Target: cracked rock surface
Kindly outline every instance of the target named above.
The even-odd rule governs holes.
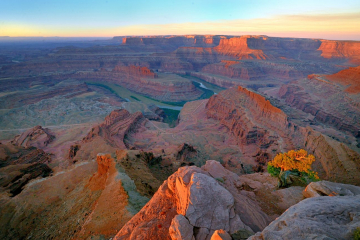
[[[248,240],[262,240],[266,239],[270,240],[275,239],[290,239],[294,240],[307,239],[351,239],[356,228],[360,227],[360,195],[355,196],[343,196],[331,197],[327,196],[310,198],[302,201],[288,209],[287,211],[274,221],[261,232],[249,238]]]

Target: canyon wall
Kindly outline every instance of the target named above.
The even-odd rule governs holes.
[[[346,58],[350,59],[351,62],[356,64],[360,64],[360,42],[356,41],[343,41],[325,40],[321,40],[321,45],[318,50],[322,52],[321,56],[322,56],[329,59],[334,58]]]
[[[360,155],[344,144],[323,135],[313,130],[309,127],[305,128],[297,125],[291,122],[283,111],[275,107],[267,100],[262,96],[241,87],[226,90],[210,98],[206,106],[207,114],[209,118],[217,119],[222,124],[228,128],[231,133],[236,137],[238,144],[242,150],[244,155],[258,156],[262,155],[269,160],[273,158],[278,152],[285,152],[292,149],[298,149],[302,148],[315,155],[317,162],[314,166],[314,169],[319,172],[320,178],[340,182],[355,184],[360,184],[360,178],[357,173],[360,169]]]

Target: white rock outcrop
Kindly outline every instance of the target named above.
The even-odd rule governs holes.
[[[273,240],[284,240],[289,239],[293,240],[312,239],[343,239],[341,240],[351,239],[356,228],[360,227],[360,195],[355,196],[346,196],[328,197],[330,196],[317,197],[306,199],[291,207],[262,231],[251,237],[247,240]]]

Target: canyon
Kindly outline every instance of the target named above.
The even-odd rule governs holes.
[[[60,44],[55,48],[50,46],[19,48],[16,44],[0,48],[0,239],[187,239],[191,240],[238,239],[305,239],[310,237],[348,239],[360,225],[359,213],[360,175],[360,42],[313,39],[281,38],[265,36],[186,35],[182,36],[160,36],[120,37],[74,45]],[[302,149],[316,157],[311,169],[318,173],[320,181],[295,183],[287,187],[279,187],[278,180],[267,172],[267,163],[280,153]],[[317,227],[309,226],[312,221]]]

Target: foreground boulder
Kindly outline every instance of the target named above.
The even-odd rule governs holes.
[[[312,198],[304,200],[290,208],[261,232],[249,238],[249,240],[280,239],[289,239],[293,240],[302,239],[351,239],[356,228],[360,227],[360,195],[355,196],[346,196],[330,197],[328,196]]]
[[[114,239],[190,239],[209,239],[213,234],[217,230],[223,229],[230,233],[234,233],[241,229],[245,229],[251,232],[253,231],[242,222],[235,210],[235,205],[234,198],[230,192],[220,185],[218,181],[211,177],[209,173],[195,166],[181,168],[167,179],[155,194],[148,204],[123,227]]]
[[[115,238],[119,240],[128,239],[174,239],[202,240],[219,239],[246,239],[257,231],[262,230],[285,210],[281,205],[282,199],[282,193],[275,190],[276,183],[261,183],[259,179],[267,180],[268,175],[256,174],[253,179],[246,179],[227,170],[218,161],[210,160],[201,168],[190,166],[180,168],[163,183],[151,199],[118,233]],[[302,199],[302,188],[293,192],[293,195],[298,195],[296,203]],[[264,197],[257,201],[257,194],[262,194]],[[279,206],[273,203],[279,201]],[[279,214],[274,212],[275,208]]]
[[[303,192],[304,197],[309,198],[313,197],[326,196],[351,196],[360,195],[360,187],[348,184],[344,184],[331,182],[327,181],[320,181],[318,182],[313,182],[309,184]]]

